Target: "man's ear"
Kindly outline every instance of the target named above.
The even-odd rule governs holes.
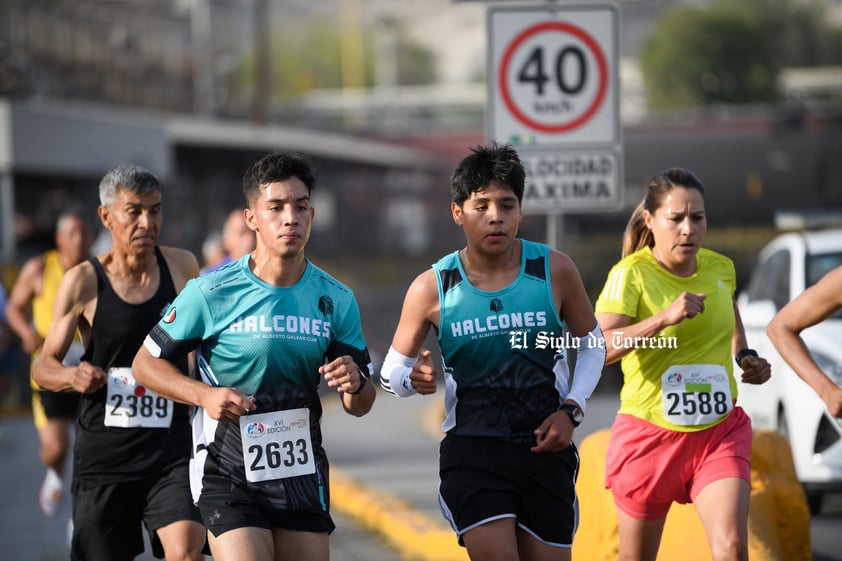
[[[107,206],[99,205],[97,211],[99,217],[103,225],[106,229],[110,229],[109,226],[110,214],[110,210]]]
[[[255,232],[259,231],[258,227],[256,223],[254,211],[249,207],[244,208],[244,218],[248,228]]]
[[[452,218],[457,225],[462,226],[463,224],[462,220],[462,216],[463,210],[461,206],[455,202],[452,202],[451,205]]]

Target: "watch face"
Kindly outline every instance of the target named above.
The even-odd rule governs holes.
[[[568,414],[576,425],[582,422],[584,418],[584,414],[581,408],[577,406],[570,404],[566,404],[563,406],[563,410],[568,413]]]

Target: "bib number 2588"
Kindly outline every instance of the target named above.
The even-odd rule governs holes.
[[[728,412],[728,405],[729,401],[726,393],[720,391],[711,393],[703,392],[666,392],[664,396],[667,401],[667,413],[669,416],[680,415],[688,415],[692,416],[698,413],[702,415],[710,415],[714,413],[721,416]]]
[[[689,426],[708,424],[714,422],[728,414],[733,408],[729,378],[723,366],[710,364],[693,364],[689,365],[674,365],[667,369],[662,376],[662,391],[663,413],[666,420],[676,425]]]

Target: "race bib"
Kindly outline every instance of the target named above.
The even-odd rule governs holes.
[[[107,397],[104,422],[105,426],[127,428],[170,428],[173,412],[173,403],[169,400],[155,394],[136,381],[129,367],[113,367],[108,370],[107,377]]]
[[[239,421],[246,475],[248,482],[260,482],[312,474],[316,469],[310,434],[309,408],[297,409],[242,416]]]
[[[733,408],[733,401],[728,377],[724,367],[719,365],[698,364],[694,365],[675,365],[668,368],[662,376],[662,392],[663,412],[666,420],[676,425],[691,426],[713,423],[728,414]]]

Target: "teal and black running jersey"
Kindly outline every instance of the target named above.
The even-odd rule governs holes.
[[[521,270],[514,282],[501,290],[490,292],[479,290],[470,284],[457,251],[446,256],[433,265],[438,285],[440,309],[438,336],[444,370],[446,417],[442,428],[445,432],[462,436],[496,437],[516,442],[535,444],[534,431],[546,417],[557,410],[569,389],[569,373],[564,345],[553,344],[563,339],[563,325],[554,304],[550,279],[549,246],[520,239],[522,251]]]
[[[191,280],[150,335],[151,341],[160,348],[159,357],[168,358],[186,353],[199,346],[200,373],[210,385],[237,388],[245,393],[257,396],[281,386],[296,394],[308,394],[315,403],[319,400],[317,392],[321,378],[317,370],[324,362],[345,354],[351,355],[366,374],[370,363],[361,326],[358,306],[351,290],[328,274],[309,262],[300,280],[291,287],[278,287],[264,282],[250,271],[247,256],[217,271]]]
[[[321,365],[342,355],[350,355],[365,375],[369,375],[371,365],[362,330],[358,306],[352,291],[334,278],[308,261],[302,278],[292,287],[280,287],[269,284],[256,277],[249,268],[248,255],[216,271],[189,281],[163,318],[148,336],[145,345],[152,355],[168,359],[176,358],[196,349],[199,371],[204,381],[212,386],[232,387],[255,397],[257,409],[253,414],[308,408],[312,444],[319,463],[326,462],[321,445],[320,421],[321,405],[318,390],[322,377],[317,370]],[[206,469],[218,470],[245,484],[243,452],[239,424],[214,421],[201,411],[194,418],[194,454],[208,452]],[[295,497],[286,497],[285,502],[293,502]]]

